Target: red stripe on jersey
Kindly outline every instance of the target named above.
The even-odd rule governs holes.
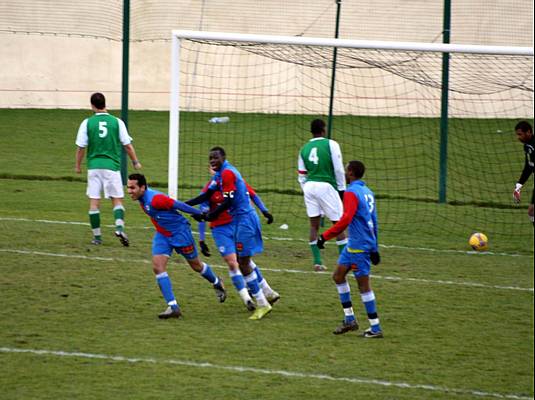
[[[307,171],[302,170],[298,170],[298,174],[305,175],[307,174]]]
[[[345,230],[350,223],[354,216],[357,210],[359,202],[357,196],[353,193],[347,190],[344,194],[344,199],[343,203],[344,207],[344,212],[340,220],[334,225],[330,229],[323,233],[324,240],[329,240],[337,236]]]
[[[157,231],[167,237],[168,237],[172,236],[171,232],[160,226],[155,219],[152,218],[146,211],[142,204],[140,202],[140,206],[145,213],[149,216],[152,223],[155,227]]]
[[[230,169],[225,169],[222,173],[221,175],[222,179],[222,189],[223,193],[226,193],[231,192],[236,190],[236,177],[233,171],[229,170]]]
[[[255,191],[248,183],[244,181],[248,192],[250,197],[251,198],[255,196],[256,196],[256,192]]]
[[[151,202],[151,206],[157,209],[164,210],[168,210],[172,209],[174,204],[174,200],[162,194],[158,194],[153,197],[153,198]]]

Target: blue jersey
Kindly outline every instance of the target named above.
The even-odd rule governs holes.
[[[231,199],[231,204],[229,212],[234,218],[254,211],[250,201],[250,198],[247,186],[239,171],[227,161],[225,161],[215,175],[212,181],[211,189],[218,190],[218,185],[223,193],[223,197]]]
[[[377,251],[378,247],[377,238],[377,214],[374,194],[366,185],[364,181],[360,180],[355,180],[348,186],[344,195],[344,213],[341,219],[331,228],[323,234],[324,238],[328,240],[338,235],[348,227],[348,241],[347,248],[349,252],[368,252]]]
[[[190,230],[190,224],[188,220],[177,211],[179,210],[194,214],[200,214],[200,211],[181,202],[174,200],[161,192],[148,188],[142,197],[139,198],[140,205],[144,212],[149,216],[157,231],[167,237],[186,230]]]

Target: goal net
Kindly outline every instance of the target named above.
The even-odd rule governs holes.
[[[533,228],[527,219],[526,206],[519,207],[512,204],[512,191],[523,167],[523,152],[514,135],[514,126],[520,120],[533,121],[533,49],[460,45],[372,42],[327,39],[174,31],[173,36],[170,119],[169,194],[183,198],[196,194],[208,179],[208,151],[215,145],[225,148],[228,160],[240,170],[246,179],[259,193],[276,218],[277,225],[288,224],[290,228],[308,225],[301,191],[297,179],[297,157],[300,147],[311,138],[309,127],[312,119],[327,117],[331,104],[333,111],[330,136],[340,144],[345,162],[355,159],[363,161],[367,168],[364,180],[376,194],[381,235],[389,243],[416,245],[440,246],[445,239],[457,238],[463,246],[472,232],[484,231],[499,249],[507,250],[509,241],[533,240]],[[449,54],[447,141],[441,133],[442,65],[444,51]],[[212,117],[228,117],[227,123],[210,123]],[[524,188],[524,197],[527,203],[532,188],[532,182]],[[336,45],[335,85],[332,91],[334,49]]]

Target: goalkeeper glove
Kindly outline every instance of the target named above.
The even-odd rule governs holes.
[[[521,190],[523,186],[522,184],[518,183],[516,183],[515,188],[513,192],[513,201],[518,204],[519,202],[520,204],[521,194]]]
[[[267,211],[264,211],[262,212],[264,216],[267,220],[267,224],[271,224],[274,220],[273,216]]]
[[[374,265],[378,265],[381,261],[380,255],[379,252],[375,251],[370,253],[370,259],[372,264]]]
[[[320,249],[324,249],[324,246],[326,241],[322,234],[320,235],[317,240],[317,247]]]
[[[209,257],[211,256],[209,249],[205,242],[201,240],[200,242],[199,240],[199,245],[201,249],[201,252],[204,256]]]

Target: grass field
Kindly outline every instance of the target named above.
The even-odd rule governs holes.
[[[232,289],[221,259],[213,256],[207,260],[225,280],[230,293],[228,301],[219,305],[210,286],[177,257],[168,270],[185,315],[183,320],[160,321],[155,316],[165,308],[150,267],[151,224],[136,204],[127,199],[126,223],[132,246],[124,249],[112,235],[112,227],[104,228],[104,246],[91,247],[84,182],[72,173],[74,161],[74,135],[84,111],[1,110],[0,167],[0,273],[0,399],[216,398],[303,399],[369,398],[374,399],[528,399],[534,396],[533,230],[527,231],[525,214],[499,216],[505,209],[488,207],[487,216],[505,218],[530,234],[502,237],[487,255],[467,252],[465,235],[444,234],[455,230],[450,221],[427,226],[423,243],[417,230],[390,229],[381,235],[382,264],[374,268],[372,281],[386,338],[369,342],[353,332],[339,337],[330,333],[343,317],[331,274],[311,272],[306,220],[295,217],[288,231],[279,230],[282,214],[275,212],[276,224],[264,226],[265,252],[255,259],[272,285],[283,296],[270,315],[261,321],[249,321],[247,312]],[[165,139],[158,145],[156,138],[136,135],[136,146],[149,176],[164,182]],[[419,213],[436,213],[434,203],[415,201],[407,211],[406,199],[395,200],[379,213],[389,213],[393,225],[413,220],[417,226]],[[164,118],[156,113],[136,113],[131,124],[140,132],[161,130]],[[368,325],[353,281],[353,302],[363,329]],[[467,219],[473,218],[477,205],[450,206]],[[325,262],[332,268],[336,261],[335,245],[325,249]],[[266,192],[268,206],[291,195]],[[102,206],[103,224],[113,224],[109,204]],[[291,211],[297,216],[305,211],[299,208]],[[195,193],[193,187],[182,192],[188,195]]]

